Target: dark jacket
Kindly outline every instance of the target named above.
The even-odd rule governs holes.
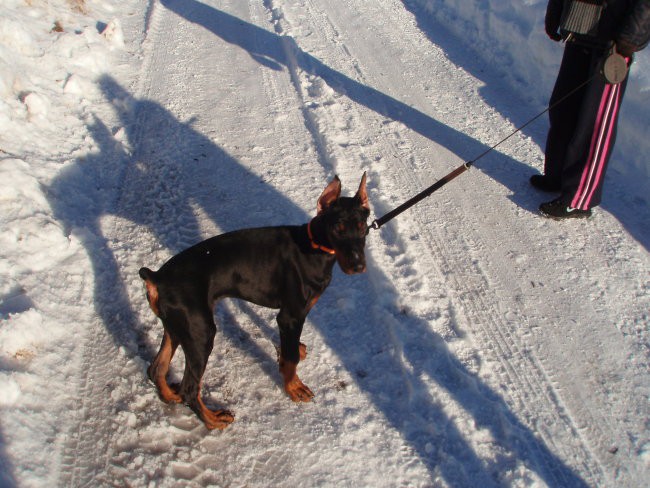
[[[594,36],[588,35],[574,35],[575,42],[596,47],[608,47],[613,42],[621,42],[633,47],[633,51],[639,51],[646,47],[650,39],[650,0],[604,0],[605,7],[599,22],[597,32]],[[552,37],[557,34],[560,25],[564,3],[571,0],[549,0],[547,8],[545,22],[546,32]]]

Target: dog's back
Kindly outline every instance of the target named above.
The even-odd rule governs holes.
[[[303,226],[280,226],[238,230],[210,238],[195,245],[172,257],[157,272],[141,267],[139,274],[146,283],[151,305],[152,296],[164,297],[166,302],[175,303],[179,300],[186,300],[189,295],[206,299],[210,304],[224,296],[235,297],[269,308],[280,308],[291,280],[287,277],[296,276],[308,277],[316,273],[320,278],[324,271],[323,254],[310,246]],[[327,259],[331,273],[333,260]]]

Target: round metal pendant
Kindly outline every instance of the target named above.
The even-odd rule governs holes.
[[[607,82],[611,84],[617,84],[622,82],[626,78],[628,70],[628,66],[624,57],[617,53],[611,53],[605,60],[603,66],[603,74]]]

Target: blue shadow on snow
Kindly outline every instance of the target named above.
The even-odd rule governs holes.
[[[133,151],[128,152],[116,142],[110,129],[97,118],[88,126],[100,150],[63,171],[47,190],[56,217],[69,232],[76,229],[92,261],[95,278],[95,307],[114,341],[132,354],[151,359],[157,349],[146,340],[128,299],[118,260],[101,228],[102,216],[113,215],[149,229],[162,246],[176,252],[202,239],[194,209],[199,206],[222,230],[240,227],[305,222],[309,218],[299,207],[236,161],[221,148],[155,102],[135,99],[109,76],[101,81],[102,92],[114,105]],[[389,424],[404,437],[434,477],[441,476],[451,484],[498,486],[500,470],[508,460],[501,460],[492,469],[483,462],[438,402],[429,396],[423,377],[431,378],[472,416],[478,426],[489,431],[497,443],[506,447],[515,461],[523,463],[549,485],[585,487],[584,481],[566,465],[511,412],[504,399],[468,371],[448,349],[444,339],[432,332],[427,322],[396,313],[371,326],[365,316],[348,316],[349,323],[329,319],[338,310],[325,295],[309,319]],[[262,65],[272,70],[286,67],[286,40],[218,10],[193,1],[166,1],[162,3],[181,17],[205,27],[229,43],[247,50]],[[483,146],[393,99],[344,76],[294,48],[299,64],[354,100],[455,147],[479,148]],[[405,368],[402,359],[390,353],[390,323],[407,326],[414,341],[405,343],[403,353],[412,370]],[[243,212],[241,194],[252,196],[259,200],[245,203],[271,209],[277,217],[261,222],[256,212]],[[251,352],[270,364],[262,369],[270,375],[275,359],[254,348]],[[354,279],[344,278],[331,286],[353,287]],[[118,188],[141,189],[143,194],[119,192]],[[391,289],[389,301],[397,302],[398,292]],[[372,355],[360,354],[360,344]],[[363,297],[372,304],[378,297]],[[405,396],[386,393],[402,390]],[[115,194],[123,196],[117,202],[112,199]],[[382,279],[379,271],[372,276]],[[141,263],[155,267],[157,263]]]

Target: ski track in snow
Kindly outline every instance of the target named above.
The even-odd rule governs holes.
[[[647,360],[647,332],[637,323],[649,299],[628,294],[648,287],[637,267],[648,267],[648,254],[625,242],[625,231],[605,212],[587,222],[553,223],[532,215],[539,198],[525,187],[531,170],[518,161],[542,162],[538,132],[519,134],[432,197],[368,236],[368,273],[350,278],[337,271],[331,286],[307,319],[303,339],[310,349],[299,375],[318,395],[312,404],[294,405],[282,393],[274,349],[278,341],[274,311],[227,299],[216,308],[217,340],[204,379],[204,393],[211,404],[233,410],[237,421],[223,432],[208,432],[188,407],[163,405],[146,377],[146,368],[157,349],[163,330],[148,308],[137,271],[140,266],[158,267],[173,254],[206,237],[235,228],[305,222],[314,211],[316,200],[329,178],[338,173],[348,195],[355,191],[363,171],[368,171],[371,206],[378,217],[514,130],[512,123],[486,100],[501,100],[507,113],[522,112],[493,71],[471,58],[464,67],[452,64],[461,49],[440,25],[423,32],[417,9],[397,1],[288,0],[240,1],[153,0],[147,10],[124,29],[139,44],[140,76],[130,82],[106,75],[98,84],[111,109],[92,118],[90,133],[100,151],[85,162],[105,173],[105,202],[66,222],[73,229],[94,221],[79,239],[90,257],[94,289],[78,301],[91,301],[96,314],[88,314],[76,385],[79,403],[62,449],[59,486],[369,486],[634,486],[648,474],[640,453],[647,448],[647,429],[634,423],[647,411]],[[570,246],[611,270],[611,279],[592,270],[588,259],[563,253],[551,257],[546,248]],[[629,262],[616,257],[602,241],[603,234],[625,248]],[[620,315],[593,302],[615,299],[626,305]],[[172,376],[180,380],[184,359],[180,350],[172,365]],[[585,285],[572,290],[565,277],[581,276]],[[73,171],[54,188],[79,184]],[[114,127],[123,127],[124,139],[116,143]],[[602,333],[601,324],[617,324]]]

